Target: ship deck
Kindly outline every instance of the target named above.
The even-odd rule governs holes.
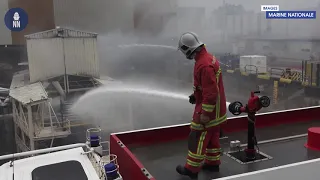
[[[221,157],[222,163],[219,173],[211,173],[203,171],[199,174],[199,180],[220,178],[225,179],[261,179],[261,175],[264,179],[268,178],[281,179],[303,179],[297,177],[302,177],[305,179],[316,179],[320,172],[316,170],[320,167],[320,160],[312,160],[320,157],[320,152],[307,149],[303,146],[307,141],[307,133],[309,127],[320,127],[320,107],[313,107],[293,110],[261,114],[257,116],[257,131],[258,147],[261,152],[267,155],[270,159],[258,162],[247,164],[241,164],[226,154],[229,148],[229,142],[233,140],[239,140],[243,143],[246,143],[246,116],[230,118],[225,128],[227,138],[221,139],[221,144],[225,154]],[[111,152],[118,155],[118,161],[120,165],[120,171],[123,176],[134,177],[134,179],[153,179],[162,180],[166,179],[179,180],[188,179],[177,174],[175,170],[176,165],[185,163],[187,148],[187,143],[186,138],[189,132],[188,124],[181,125],[126,132],[112,134],[110,139],[111,145]],[[306,161],[311,159],[311,163]],[[144,175],[149,173],[149,177]],[[294,165],[291,163],[299,163]],[[311,166],[317,166],[312,168]]]
[[[272,159],[253,164],[249,166],[244,165],[225,155],[221,159],[222,163],[220,173],[211,173],[201,172],[198,179],[206,179],[229,176],[262,169],[308,160],[316,158],[320,158],[320,153],[307,150],[304,146],[306,142],[306,137],[301,137],[299,136],[290,140],[276,141],[278,142],[261,144],[258,146],[260,151],[272,157]],[[186,139],[181,141],[177,141],[146,146],[131,148],[131,151],[157,180],[165,180],[169,177],[173,180],[180,180],[181,176],[178,175],[175,170],[176,165],[185,163],[187,144]],[[320,126],[320,122],[297,123],[289,126],[283,125],[275,127],[263,128],[258,131],[258,140],[265,141],[285,137],[300,135],[306,132],[309,127],[316,126]],[[245,142],[246,135],[245,131],[240,133],[229,133],[227,139],[221,139],[221,143],[225,153],[229,148],[229,141],[242,139],[241,142]],[[272,134],[267,133],[272,131]]]

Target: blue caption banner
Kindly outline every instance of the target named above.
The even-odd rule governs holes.
[[[266,19],[316,19],[316,11],[266,11]]]

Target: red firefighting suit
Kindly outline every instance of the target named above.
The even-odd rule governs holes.
[[[192,121],[191,124],[191,132],[189,136],[187,161],[184,167],[195,173],[200,171],[202,162],[209,165],[220,165],[220,155],[221,151],[219,142],[220,126],[227,120],[226,111],[226,99],[224,89],[219,62],[215,58],[214,56],[208,53],[204,47],[195,57],[194,76],[194,94],[196,99],[196,103]],[[202,114],[208,116],[211,120],[205,124],[200,124],[200,115]]]

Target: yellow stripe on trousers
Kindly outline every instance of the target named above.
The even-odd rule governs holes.
[[[216,75],[216,80],[218,92],[218,95],[216,103],[216,119],[219,119],[220,117],[220,96],[219,85],[219,81],[221,72],[221,68],[219,68],[218,73]]]
[[[196,154],[198,155],[202,155],[202,151],[203,145],[204,140],[207,133],[206,131],[204,132],[202,132],[200,137],[198,145],[197,152]]]
[[[188,151],[188,156],[189,156],[194,159],[196,159],[202,161],[203,160],[205,156],[204,155],[200,155],[193,153],[190,151]]]
[[[215,155],[217,156],[205,156],[205,159],[209,161],[216,161],[220,160],[220,155]]]
[[[201,163],[190,161],[192,160],[187,159],[187,164],[191,165],[189,166],[197,167],[201,166]]]
[[[218,153],[222,152],[222,148],[218,148],[208,149],[207,147],[206,152],[209,153]]]

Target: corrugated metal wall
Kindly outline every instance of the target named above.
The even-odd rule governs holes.
[[[66,66],[66,73],[70,75],[86,75],[95,77],[99,78],[99,62],[97,50],[97,42],[96,38],[67,38],[65,39],[64,40],[65,56],[66,62],[65,60]]]
[[[128,30],[132,30],[133,26],[133,15],[132,0],[89,0],[54,0],[54,12],[55,22],[57,26],[70,27],[76,29],[95,32],[100,33],[108,32],[118,30],[118,29],[124,31]]]
[[[29,20],[29,23],[26,29],[20,32],[12,32],[12,43],[15,44],[25,44],[24,34],[25,35],[56,28],[55,27],[55,25],[53,15],[53,0],[10,0],[9,2],[9,6],[10,8],[19,7],[23,9],[27,12]]]
[[[2,19],[0,20],[2,20],[0,24],[0,45],[10,44],[12,43],[11,36],[11,31],[8,29],[7,28],[4,22],[3,23],[3,19],[5,15],[9,8],[8,7],[8,0],[0,0],[0,16]]]
[[[50,38],[48,39],[28,39],[27,42],[28,54],[30,77],[30,81],[34,82],[48,79],[66,74],[73,75],[82,75],[91,76],[99,78],[99,62],[97,50],[97,38]]]
[[[64,65],[63,48],[62,43],[62,39],[58,38],[54,38],[50,39],[31,39],[27,40],[28,58],[29,63],[30,81],[33,82],[39,81],[58,76],[63,75],[65,71]]]

